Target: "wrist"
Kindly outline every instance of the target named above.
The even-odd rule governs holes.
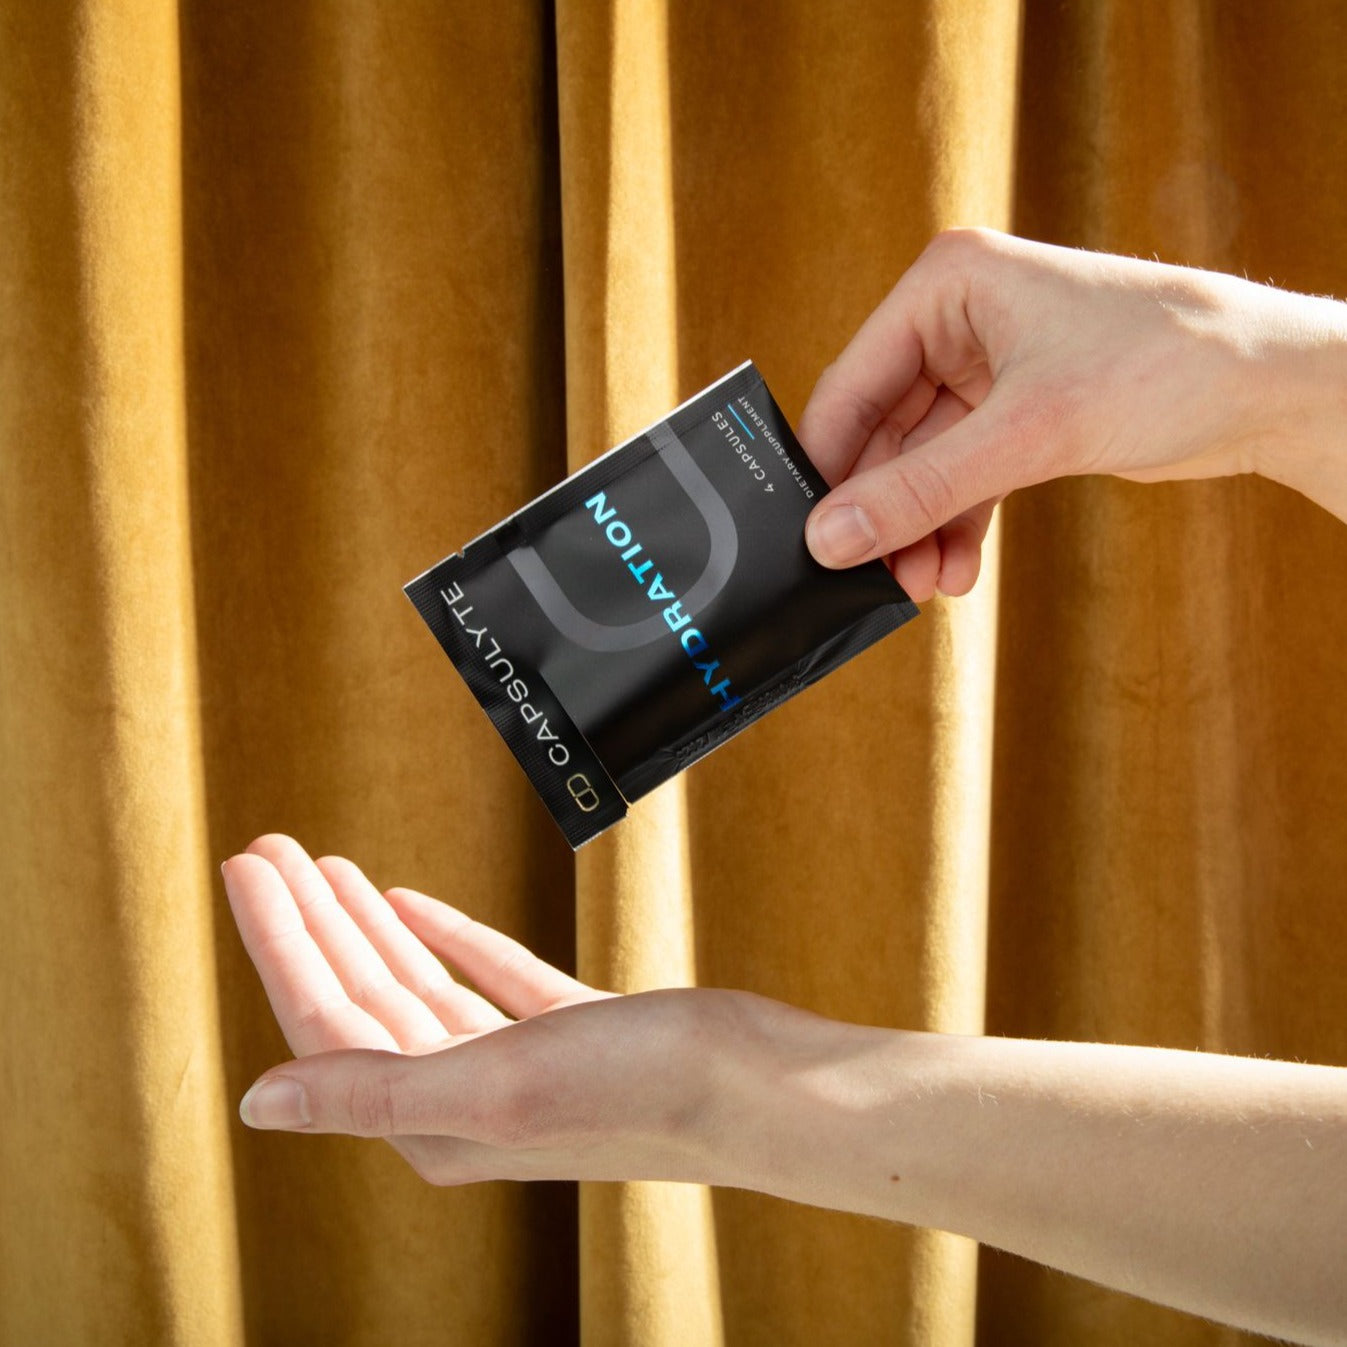
[[[746,1189],[813,1205],[846,1208],[847,1162],[852,1150],[844,1138],[854,1083],[850,1078],[853,1060],[870,1036],[893,1033],[840,1022],[755,994],[740,991],[696,992],[715,1019],[710,1039],[702,1032],[688,1040],[691,1069],[701,1074],[706,1102],[681,1140],[696,1154],[701,1183]]]
[[[1274,330],[1268,334],[1266,364],[1256,375],[1262,399],[1264,426],[1256,448],[1255,471],[1295,490],[1347,521],[1347,304],[1332,299],[1284,294]]]
[[[925,1080],[925,1050],[936,1036],[844,1023],[747,993],[732,993],[737,1019],[715,1093],[717,1105],[709,1139],[708,1183],[752,1190],[805,1204],[907,1221],[914,1219],[900,1176],[907,1085]]]

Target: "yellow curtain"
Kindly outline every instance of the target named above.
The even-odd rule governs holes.
[[[1162,1044],[1347,1064],[1347,697],[1347,529],[1291,493],[1250,479],[1154,489],[1077,479],[1012,498],[974,596],[930,605],[917,621],[641,804],[623,826],[574,857],[401,593],[402,582],[743,358],[755,358],[788,412],[934,230],[959,222],[1235,271],[1302,289],[1347,293],[1347,18],[1335,2],[1048,0],[558,0],[554,5],[433,0],[7,0],[0,26],[0,1342],[230,1344],[1208,1344],[1243,1336],[936,1234],[730,1192],[666,1185],[425,1187],[385,1146],[244,1131],[234,1101],[285,1050],[229,920],[214,866],[260,831],[280,830],[459,903],[592,981],[620,989],[695,982],[746,987],[846,1019],[904,1027]]]

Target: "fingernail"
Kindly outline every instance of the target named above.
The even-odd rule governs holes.
[[[311,1121],[306,1093],[302,1085],[293,1079],[279,1077],[260,1080],[244,1096],[240,1104],[240,1115],[245,1124],[251,1127],[267,1129],[295,1129],[307,1127]]]
[[[867,514],[856,505],[840,504],[826,509],[810,520],[807,531],[807,542],[810,550],[818,561],[825,565],[840,566],[859,559],[873,549],[877,542],[877,534]]]

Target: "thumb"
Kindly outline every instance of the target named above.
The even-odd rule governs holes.
[[[965,512],[986,501],[996,499],[1031,480],[1027,456],[1019,452],[1017,441],[1024,439],[990,399],[954,425],[920,445],[844,480],[813,509],[806,524],[806,543],[815,560],[830,568],[848,567],[888,555],[923,539]]]
[[[249,1127],[375,1137],[406,1136],[444,1129],[443,1082],[434,1090],[430,1068],[434,1056],[409,1056],[380,1050],[344,1050],[308,1056],[267,1072],[248,1090],[240,1104],[240,1117]],[[432,1120],[430,1111],[438,1104],[439,1117]]]

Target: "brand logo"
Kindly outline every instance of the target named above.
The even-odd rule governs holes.
[[[468,620],[474,611],[474,605],[466,602],[466,593],[460,585],[453,583],[449,588],[440,590],[441,597],[469,640],[481,654],[486,667],[503,687],[509,700],[517,706],[523,723],[533,728],[537,742],[547,745],[546,756],[553,766],[564,767],[570,763],[570,750],[550,724],[547,715],[532,703],[530,691],[526,682],[515,674],[515,666],[492,636],[485,623],[478,627],[470,626]],[[584,786],[589,786],[588,780],[580,776]],[[572,797],[577,799],[575,790],[571,790]],[[586,812],[597,806],[591,805]]]
[[[575,773],[566,780],[566,788],[571,797],[582,812],[593,812],[601,802],[600,797],[587,777],[582,773]]]
[[[638,561],[644,549],[639,542],[634,541],[632,530],[624,521],[616,517],[616,506],[609,504],[606,493],[600,490],[584,502],[585,508],[591,511],[596,524],[603,526],[606,539],[615,548],[635,581],[641,585],[652,602],[672,601],[662,611],[663,620],[670,632],[678,635],[683,651],[692,659],[694,668],[702,673],[704,683],[721,702],[721,710],[728,711],[740,703],[740,697],[732,692],[729,677],[723,677],[713,683],[713,677],[721,665],[718,659],[699,660],[698,656],[706,654],[710,646],[700,630],[691,625],[691,616],[683,611],[682,602],[665,582],[663,573],[657,569],[650,578],[654,563],[650,557]]]

